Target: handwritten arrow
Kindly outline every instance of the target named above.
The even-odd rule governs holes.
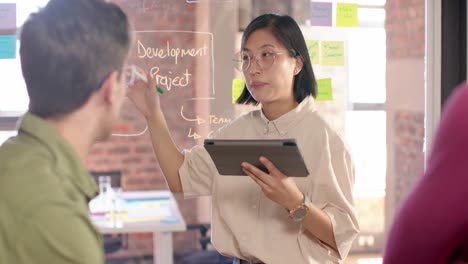
[[[189,138],[192,137],[195,139],[197,139],[201,138],[201,136],[195,132],[192,132],[192,128],[190,128],[189,131],[188,136]]]
[[[195,119],[191,119],[184,116],[183,111],[183,104],[181,107],[181,111],[180,113],[183,119],[187,121],[196,122],[199,124],[205,123],[206,122],[205,120],[201,118],[197,115]]]

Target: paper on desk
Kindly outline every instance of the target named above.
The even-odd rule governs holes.
[[[140,208],[126,208],[127,216],[129,218],[162,218],[166,217],[171,216],[171,212],[169,208],[167,207],[160,207],[156,209]]]

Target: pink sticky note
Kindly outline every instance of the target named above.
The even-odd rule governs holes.
[[[0,3],[0,29],[3,30],[7,29],[8,30],[15,29],[16,31],[16,4],[14,3]]]

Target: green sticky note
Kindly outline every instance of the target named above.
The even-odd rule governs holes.
[[[344,3],[337,3],[336,10],[336,26],[339,27],[358,27],[358,5],[356,4]]]
[[[331,78],[327,78],[325,79],[321,79],[317,80],[317,93],[316,100],[319,101],[328,101],[333,100],[332,87],[332,82]]]
[[[235,104],[237,100],[240,96],[243,90],[245,85],[244,83],[244,79],[238,78],[234,78],[232,81],[232,103]]]
[[[310,59],[312,64],[319,64],[319,42],[316,40],[306,40],[306,43]]]
[[[321,44],[322,59],[322,63],[321,64],[325,66],[344,66],[344,42],[342,41],[322,41]]]

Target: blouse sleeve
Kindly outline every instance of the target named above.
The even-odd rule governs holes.
[[[331,258],[340,259],[345,259],[350,250],[352,243],[357,236],[359,229],[352,193],[354,181],[354,166],[350,155],[341,138],[335,134],[327,133],[325,143],[320,151],[321,155],[318,168],[316,172],[313,176],[316,180],[309,190],[309,195],[313,204],[324,211],[329,217],[332,224],[334,236],[338,251],[338,253],[323,242],[318,241],[326,251]],[[303,231],[300,239],[305,243],[311,243],[304,240],[311,240]]]
[[[208,196],[212,195],[212,188],[215,177],[218,175],[218,171],[211,157],[204,146],[198,145],[191,148],[193,149],[183,151],[184,157],[184,161],[179,171],[184,197],[185,198],[194,198],[200,196]],[[209,138],[222,138],[226,132],[225,128],[229,126],[226,125],[214,131]]]
[[[184,198],[191,198],[201,196],[207,196],[212,194],[212,187],[214,178],[217,174],[217,170],[211,158],[206,150],[203,146],[196,146],[189,150],[184,150],[184,161],[179,170],[179,173],[183,190]]]

